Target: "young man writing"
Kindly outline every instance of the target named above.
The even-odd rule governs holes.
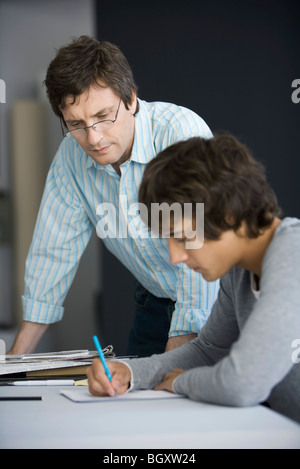
[[[61,120],[65,137],[50,168],[32,242],[27,261],[23,302],[24,320],[11,352],[16,354],[32,352],[49,325],[63,318],[63,303],[76,271],[81,256],[95,228],[107,247],[131,272],[139,282],[136,295],[137,307],[127,353],[145,356],[176,347],[196,336],[209,315],[218,290],[218,281],[210,285],[184,266],[173,266],[169,260],[166,240],[145,238],[140,234],[136,213],[131,214],[130,209],[138,200],[138,189],[146,165],[157,153],[173,143],[194,136],[210,137],[211,133],[205,122],[190,110],[168,103],[149,103],[138,99],[136,86],[127,60],[116,46],[84,36],[61,48],[49,66],[45,82],[52,109]],[[117,216],[112,220],[105,218],[108,205]]]
[[[170,260],[175,264],[184,263],[191,269],[201,274],[209,282],[221,278],[219,294],[209,318],[196,339],[178,349],[147,358],[131,360],[127,363],[108,362],[113,381],[108,381],[98,360],[94,361],[88,372],[90,391],[95,395],[121,393],[131,388],[137,389],[154,388],[186,395],[192,399],[217,404],[233,406],[249,406],[264,402],[273,409],[300,422],[300,366],[295,347],[300,341],[300,220],[293,218],[280,219],[276,197],[267,182],[262,166],[254,160],[247,148],[233,137],[224,135],[207,140],[197,138],[178,143],[165,150],[148,164],[140,189],[140,201],[146,205],[149,214],[154,203],[182,204],[189,203],[193,206],[192,217],[174,218],[169,243]],[[204,242],[202,248],[195,223],[195,211],[198,203],[204,203]],[[199,242],[199,248],[187,248],[187,242]],[[164,234],[164,226],[160,226],[160,233]],[[192,231],[194,238],[187,239]]]

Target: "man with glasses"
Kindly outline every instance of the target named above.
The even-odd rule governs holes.
[[[27,353],[33,351],[49,324],[59,321],[63,315],[63,302],[73,279],[81,256],[95,227],[106,246],[131,272],[138,281],[136,292],[136,314],[129,340],[128,353],[140,356],[146,356],[179,346],[195,337],[207,319],[217,294],[218,282],[207,283],[184,266],[173,266],[169,259],[166,240],[141,235],[141,225],[129,210],[138,202],[138,191],[145,167],[158,153],[173,143],[193,136],[212,137],[206,122],[190,110],[171,104],[159,102],[148,103],[137,98],[137,88],[127,60],[118,48],[111,43],[98,41],[85,35],[60,49],[49,66],[45,82],[50,103],[54,112],[61,120],[64,138],[50,168],[26,265],[25,290],[23,298],[24,320],[10,353]],[[114,208],[119,223],[102,223],[103,207],[109,204]]]

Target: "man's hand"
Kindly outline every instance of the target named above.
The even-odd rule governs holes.
[[[166,375],[164,377],[163,381],[154,388],[156,390],[164,390],[175,393],[174,392],[173,387],[173,383],[176,378],[181,374],[185,372],[185,370],[181,369],[175,369],[170,372],[166,373]]]
[[[198,334],[194,333],[190,333],[192,334],[187,334],[173,337],[169,338],[167,343],[165,351],[167,352],[168,351],[177,348],[186,343],[196,338]]]
[[[109,381],[101,362],[99,358],[94,359],[92,364],[87,370],[87,374],[88,380],[89,390],[92,395],[98,396],[102,396],[106,395],[113,396],[116,394],[121,394],[127,391],[130,385],[131,375],[131,371],[126,364],[113,361],[108,361],[107,364],[111,374],[113,380]]]

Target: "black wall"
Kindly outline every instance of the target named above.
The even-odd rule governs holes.
[[[240,138],[251,147],[254,153],[266,166],[268,178],[277,195],[285,216],[300,216],[299,178],[300,174],[299,150],[300,146],[300,105],[292,102],[292,81],[300,78],[300,2],[288,0],[234,0],[185,0],[180,2],[166,0],[146,2],[118,0],[111,2],[97,0],[96,5],[97,35],[99,40],[109,40],[119,46],[131,64],[139,90],[139,97],[148,101],[167,101],[188,107],[202,116],[214,132],[226,130]],[[105,251],[103,267],[104,288],[103,323],[107,325],[105,335],[119,343],[123,354],[130,318],[118,327],[112,317],[112,308],[117,316],[131,317],[132,303],[131,296],[133,278]],[[116,303],[116,291],[122,287],[124,294],[120,295],[120,304]],[[121,337],[115,330],[122,330]]]

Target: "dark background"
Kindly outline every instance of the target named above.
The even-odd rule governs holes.
[[[296,104],[291,101],[293,79],[300,78],[300,2],[283,0],[256,0],[164,1],[121,1],[105,2],[96,0],[97,36],[99,40],[109,40],[120,47],[131,65],[138,88],[138,96],[147,101],[165,101],[188,107],[200,115],[207,123],[213,132],[229,131],[250,146],[255,156],[266,165],[268,179],[277,195],[284,216],[300,216],[299,177],[300,173],[299,146],[300,103]],[[134,281],[132,275],[104,248],[102,313],[100,326],[106,343],[114,343],[118,353],[125,353],[127,335],[132,317]]]

